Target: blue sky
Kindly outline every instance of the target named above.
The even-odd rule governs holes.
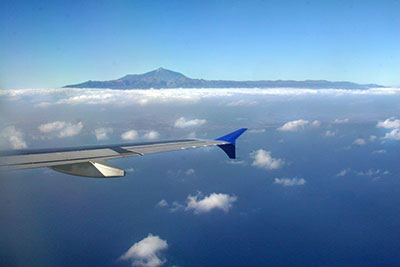
[[[0,88],[4,89],[48,87],[56,87],[88,80],[105,80],[117,78],[128,73],[141,73],[160,67],[172,69],[194,78],[247,80],[260,79],[293,79],[297,80],[312,79],[345,80],[363,83],[377,83],[390,86],[400,86],[400,52],[400,1],[140,1],[1,1],[0,6]]]

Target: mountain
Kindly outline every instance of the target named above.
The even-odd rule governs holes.
[[[77,84],[63,86],[69,88],[99,88],[122,89],[148,89],[152,88],[156,89],[169,88],[280,88],[284,87],[295,88],[326,89],[330,88],[335,89],[357,89],[380,88],[385,86],[374,84],[360,84],[342,81],[338,82],[334,82],[323,80],[308,80],[304,81],[282,80],[271,81],[267,80],[253,81],[240,81],[218,80],[191,79],[180,73],[162,68],[142,74],[130,74],[116,80],[104,81],[89,81]]]

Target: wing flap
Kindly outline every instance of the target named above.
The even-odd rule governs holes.
[[[125,171],[118,168],[112,165],[104,160],[97,160],[99,161],[80,162],[82,163],[66,164],[49,167],[56,171],[68,174],[87,177],[98,178],[103,178],[120,177],[125,176]]]

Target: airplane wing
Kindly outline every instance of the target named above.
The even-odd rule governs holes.
[[[125,175],[124,171],[110,164],[105,160],[124,157],[139,156],[156,153],[212,146],[218,146],[231,158],[236,158],[235,147],[235,140],[248,129],[244,128],[214,140],[206,140],[192,139],[161,141],[155,142],[135,143],[115,145],[106,145],[68,148],[39,149],[35,150],[31,149],[6,151],[0,151],[0,171],[31,168],[48,167],[57,171],[73,175],[101,178],[112,177],[120,177]]]

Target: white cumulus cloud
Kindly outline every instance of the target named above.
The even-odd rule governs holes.
[[[307,181],[303,178],[275,178],[274,181],[275,184],[279,184],[285,186],[297,186],[304,185],[306,182]]]
[[[228,103],[227,102],[227,106],[234,106],[232,107],[239,106],[250,106],[255,105],[258,103],[255,101],[248,100],[242,99],[241,100],[233,101],[232,101]]]
[[[382,138],[385,139],[400,140],[400,129],[394,129],[390,132],[385,134],[386,135]]]
[[[377,124],[377,127],[383,128],[390,129],[400,128],[400,120],[393,117],[392,117],[383,121],[379,121]]]
[[[73,136],[79,134],[83,127],[83,123],[81,122],[80,122],[76,124],[67,124],[65,128],[64,128],[60,131],[58,136],[61,137],[68,137]]]
[[[61,121],[54,121],[56,122],[45,123],[47,124],[42,124],[38,126],[39,131],[43,133],[52,133],[56,134],[59,138],[68,137],[76,135],[80,133],[83,127],[83,123],[79,122],[75,124],[69,122]]]
[[[169,205],[167,201],[164,199],[160,200],[156,205],[158,207],[167,207]]]
[[[205,124],[206,122],[206,120],[204,119],[199,119],[187,120],[183,117],[181,117],[175,121],[174,126],[178,128],[186,128],[195,126],[199,126]]]
[[[369,169],[365,171],[361,171],[357,172],[357,175],[362,176],[371,176],[388,175],[389,173],[390,172],[386,170],[384,171],[380,169],[376,169],[370,168],[372,169]]]
[[[336,124],[347,123],[349,122],[349,119],[347,118],[343,119],[336,119],[332,122]]]
[[[151,140],[158,139],[160,135],[157,131],[152,130],[148,132],[143,136],[143,138]]]
[[[339,177],[344,177],[345,175],[349,173],[350,169],[344,169],[337,174],[335,175]]]
[[[62,121],[57,121],[49,123],[39,125],[38,130],[43,133],[47,133],[60,130],[64,128],[66,124],[66,122]]]
[[[162,239],[158,236],[151,235],[150,233],[147,237],[136,243],[129,248],[129,250],[124,253],[119,259],[122,260],[130,260],[133,266],[154,267],[163,265],[167,261],[160,256],[160,252],[167,249],[168,247],[167,241]]]
[[[6,139],[10,146],[14,149],[22,149],[27,148],[27,145],[23,137],[23,133],[15,128],[14,126],[8,126],[1,131],[0,136],[5,139]]]
[[[190,133],[189,133],[187,137],[191,139],[197,138],[196,137],[196,132],[192,132]]]
[[[291,121],[286,123],[277,130],[284,131],[296,131],[300,129],[304,129],[304,128],[309,122],[310,121],[300,119],[300,120]]]
[[[332,137],[336,135],[336,132],[329,130],[328,129],[325,133],[325,136],[330,137]]]
[[[133,130],[128,130],[130,131],[127,131],[121,134],[121,138],[124,140],[133,140],[137,139],[139,135],[138,135],[137,131]]]
[[[317,120],[315,120],[310,124],[314,127],[319,127],[321,124],[321,122]]]
[[[361,138],[356,138],[358,139],[354,140],[353,144],[355,145],[362,146],[366,144],[366,143],[365,139]]]
[[[187,175],[191,175],[195,174],[195,170],[192,168],[188,169],[185,171],[186,176]]]
[[[251,133],[255,133],[256,134],[261,133],[265,133],[266,131],[266,129],[262,128],[260,129],[251,129],[247,132]]]
[[[187,205],[185,210],[193,210],[195,214],[197,214],[209,212],[214,209],[220,209],[224,211],[224,212],[228,212],[232,207],[234,202],[238,200],[236,196],[231,196],[227,194],[218,193],[213,193],[208,196],[206,196],[202,199],[200,199],[201,195],[200,193],[194,196],[189,195],[187,199]]]
[[[113,132],[113,129],[109,128],[97,128],[99,129],[95,129],[94,133],[95,133],[97,141],[98,140],[105,140],[109,138],[108,134]]]
[[[285,162],[281,159],[275,158],[272,157],[270,151],[266,151],[262,149],[253,152],[249,155],[254,159],[252,165],[260,168],[271,169],[277,169],[283,166]]]

